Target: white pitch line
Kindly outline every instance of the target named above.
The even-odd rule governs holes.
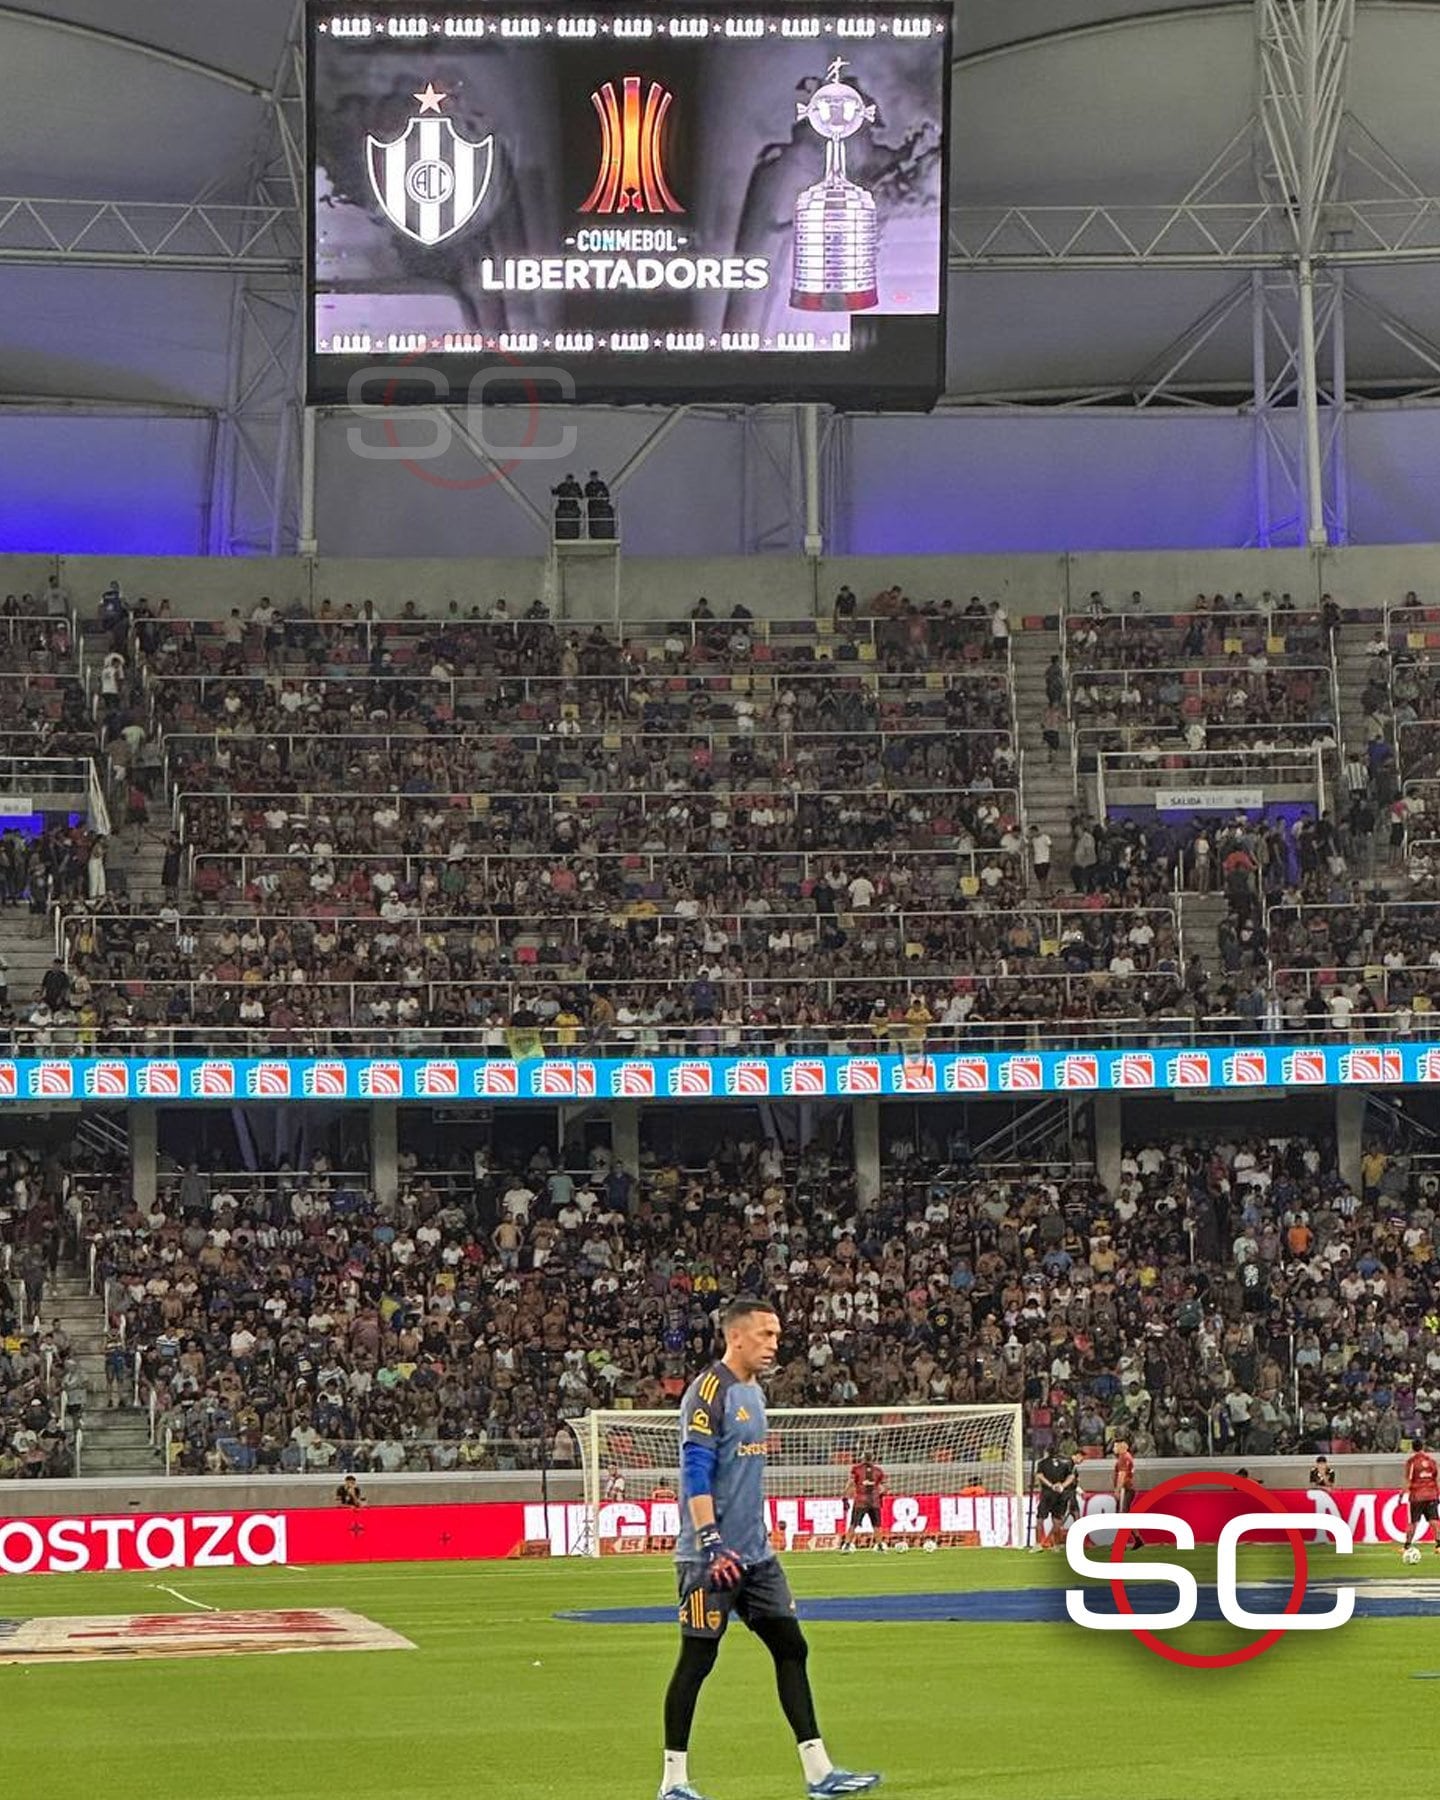
[[[185,1604],[206,1612],[214,1612],[219,1610],[183,1594],[174,1588],[158,1584],[151,1584],[156,1590],[171,1595]]]

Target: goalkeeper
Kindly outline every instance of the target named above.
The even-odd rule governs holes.
[[[764,1481],[768,1431],[763,1395],[757,1378],[775,1365],[781,1327],[772,1307],[749,1298],[732,1303],[722,1315],[726,1354],[693,1382],[681,1402],[681,1532],[677,1546],[682,1649],[665,1698],[665,1755],[660,1800],[703,1800],[688,1778],[688,1745],[700,1689],[712,1669],[732,1611],[768,1647],[774,1662],[781,1706],[796,1737],[808,1794],[814,1798],[861,1793],[875,1786],[881,1777],[834,1768],[820,1737],[807,1670],[808,1646],[797,1622],[789,1585],[770,1545],[765,1516]]]

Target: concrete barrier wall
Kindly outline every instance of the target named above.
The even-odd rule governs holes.
[[[0,1481],[0,1517],[82,1516],[207,1511],[231,1512],[285,1510],[331,1506],[343,1472],[336,1470],[326,1475],[257,1477],[113,1477],[59,1481]],[[366,1503],[396,1505],[541,1501],[542,1490],[539,1472],[484,1472],[467,1474],[359,1475]],[[548,1478],[551,1502],[583,1500],[582,1480],[576,1471],[553,1471]]]
[[[621,557],[621,616],[636,620],[683,617],[702,593],[719,614],[741,601],[758,617],[801,617],[829,611],[836,591],[847,583],[863,601],[895,584],[917,601],[1000,599],[1015,618],[1083,606],[1090,591],[1099,590],[1112,609],[1123,609],[1138,589],[1149,609],[1188,610],[1196,595],[1290,593],[1297,608],[1314,607],[1327,591],[1347,606],[1395,604],[1412,588],[1425,603],[1440,604],[1440,546],[1354,548],[1316,553],[1302,550],[1091,553],[1068,556],[833,556],[813,563],[799,556]],[[118,578],[128,597],[168,598],[179,616],[222,617],[237,605],[245,614],[263,594],[280,604],[372,600],[382,616],[396,616],[409,600],[426,616],[442,617],[450,606],[487,609],[503,594],[513,613],[554,592],[544,556],[465,559],[236,559],[89,557],[0,557],[0,593],[38,591],[56,565],[82,616],[93,616],[106,583]],[[615,617],[614,563],[606,556],[569,564],[561,615],[579,622]]]
[[[12,1517],[81,1516],[134,1513],[232,1512],[284,1510],[332,1506],[340,1471],[324,1475],[298,1477],[118,1478],[64,1481],[12,1481],[0,1483],[0,1515]],[[396,1505],[541,1501],[541,1476],[534,1471],[467,1474],[363,1475],[359,1478],[367,1503]],[[1152,1459],[1138,1464],[1140,1491],[1171,1476],[1205,1467],[1233,1472],[1244,1466],[1252,1477],[1273,1488],[1305,1486],[1312,1458],[1293,1456],[1252,1459],[1237,1455],[1223,1461],[1192,1463],[1176,1459]],[[1333,1458],[1339,1488],[1388,1487],[1401,1482],[1404,1457],[1358,1455]],[[552,1502],[583,1500],[581,1477],[576,1471],[550,1471],[549,1496]],[[1081,1463],[1081,1486],[1087,1490],[1109,1490],[1109,1462]]]

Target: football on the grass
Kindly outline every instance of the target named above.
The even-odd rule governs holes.
[[[1410,1565],[1419,1564],[1422,1556],[1418,1547],[1412,1546],[1403,1552],[1403,1562]]]

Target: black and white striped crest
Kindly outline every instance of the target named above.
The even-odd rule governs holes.
[[[493,137],[474,144],[459,137],[448,117],[412,117],[403,136],[386,144],[372,136],[367,141],[369,173],[373,190],[384,213],[397,228],[426,247],[438,246],[461,231],[474,217],[485,197],[493,170]]]

